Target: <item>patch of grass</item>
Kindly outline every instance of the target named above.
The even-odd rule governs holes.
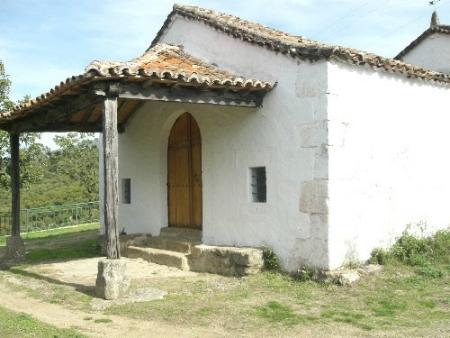
[[[200,309],[196,312],[201,316],[208,316],[212,314],[213,312],[214,311],[210,308],[205,307]]]
[[[107,318],[102,318],[100,319],[96,319],[95,318],[94,323],[112,323],[112,320]]]
[[[385,316],[394,317],[397,311],[401,311],[405,310],[406,306],[405,302],[390,298],[386,299],[378,300],[376,305],[372,308],[372,310],[375,316]]]
[[[298,324],[302,321],[301,317],[296,314],[289,305],[282,304],[276,301],[270,301],[263,306],[258,307],[256,310],[256,315],[269,321],[275,323],[279,323],[290,326]]]
[[[0,307],[0,337],[32,337],[45,338],[49,337],[68,338],[78,338],[87,337],[76,331],[71,329],[59,329],[53,326],[41,322],[26,314],[13,312]]]
[[[361,328],[365,330],[372,330],[374,327],[371,325],[367,324],[362,321],[366,316],[361,313],[353,311],[326,311],[321,314],[322,317],[331,319],[336,322],[343,323],[351,324]]]
[[[432,309],[436,307],[436,302],[433,300],[422,300],[418,302],[420,303],[419,304],[427,308],[428,308]]]
[[[84,224],[80,225],[61,228],[39,231],[35,231],[26,233],[22,233],[21,235],[25,243],[40,239],[63,238],[65,235],[95,230],[99,230],[99,223],[92,223],[88,224]],[[0,236],[0,246],[6,246],[6,236]]]
[[[45,248],[32,250],[26,254],[26,260],[31,263],[35,262],[51,260],[59,260],[74,259],[95,257],[100,256],[101,249],[99,244],[97,240],[94,239],[82,241],[78,243],[65,243],[64,246],[55,248]]]

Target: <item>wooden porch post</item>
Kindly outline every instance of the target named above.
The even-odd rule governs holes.
[[[120,248],[118,224],[118,142],[117,116],[118,96],[114,90],[110,90],[104,100],[103,107],[103,154],[104,186],[104,217],[106,241],[106,254],[109,259],[120,259]]]
[[[7,237],[6,244],[6,259],[13,261],[22,260],[25,255],[25,247],[23,241],[20,236],[20,178],[19,155],[19,133],[10,133],[10,147],[11,169],[11,190],[12,196],[11,203],[12,201],[11,210],[11,236]]]
[[[120,246],[118,226],[118,142],[117,116],[119,87],[117,84],[110,84],[103,102],[103,164],[104,186],[104,220],[106,243],[106,259],[99,260],[98,265],[98,272],[96,282],[96,294],[100,297],[109,300],[125,296],[129,290],[130,283],[126,273],[126,261],[120,258]]]
[[[19,155],[19,134],[13,132],[10,136],[10,147],[11,169],[11,193],[12,197],[11,220],[11,227],[12,225],[11,234],[14,237],[20,237],[20,178]]]

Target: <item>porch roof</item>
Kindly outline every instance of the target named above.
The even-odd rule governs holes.
[[[165,44],[156,44],[141,56],[128,62],[94,61],[87,66],[83,74],[71,77],[40,96],[16,107],[11,112],[0,112],[0,128],[13,132],[40,131],[101,131],[102,96],[107,96],[112,87],[119,99],[118,118],[119,127],[125,124],[132,113],[146,100],[150,100],[227,105],[254,107],[260,105],[264,94],[273,88],[274,84],[237,75],[202,61],[184,52],[182,47]]]

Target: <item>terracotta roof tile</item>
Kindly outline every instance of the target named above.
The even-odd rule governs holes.
[[[217,88],[225,88],[236,91],[270,91],[274,85],[268,82],[245,78],[206,63],[185,53],[181,47],[165,44],[156,44],[143,55],[128,62],[100,61],[93,61],[85,68],[85,73],[68,78],[47,92],[15,108],[10,112],[0,112],[0,122],[24,116],[30,111],[47,103],[57,97],[76,90],[89,83],[96,81],[128,79],[141,80],[150,79],[161,82],[176,82],[182,85],[190,85]]]
[[[143,55],[128,62],[94,61],[86,68],[86,73],[92,73],[98,76],[104,77],[121,76],[141,76],[187,83],[194,82],[204,85],[226,86],[238,90],[243,88],[243,87],[256,90],[270,90],[273,84],[267,82],[245,78],[219,68],[204,62],[184,52],[183,47],[165,44],[156,44]]]

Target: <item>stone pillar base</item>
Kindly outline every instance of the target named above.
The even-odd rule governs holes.
[[[20,236],[8,236],[6,240],[6,252],[5,256],[6,260],[15,261],[21,261],[25,259],[25,252],[26,254],[24,242]]]
[[[130,285],[129,279],[126,274],[127,267],[125,259],[101,259],[98,263],[98,273],[96,281],[96,295],[107,300],[112,300],[126,296]]]

